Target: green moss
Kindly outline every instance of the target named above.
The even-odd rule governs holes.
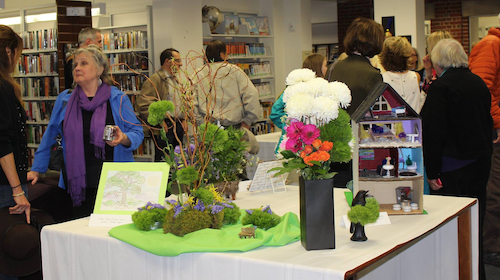
[[[196,170],[193,166],[188,166],[186,167],[181,169],[176,172],[177,179],[180,184],[189,185],[193,182],[198,179],[199,176],[197,171]]]
[[[147,231],[151,230],[151,227],[157,222],[163,222],[164,218],[167,214],[167,210],[163,209],[155,208],[156,209],[149,210],[145,210],[138,212],[133,213],[132,216],[132,220],[135,225],[138,229]]]
[[[259,209],[250,209],[253,211],[252,214],[248,214],[248,211],[246,214],[242,219],[242,225],[244,225],[251,224],[258,227],[259,228],[264,229],[268,229],[278,225],[281,220],[281,217],[273,213],[272,214],[266,213],[268,212],[263,212]]]
[[[165,233],[171,233],[177,236],[181,237],[189,233],[199,230],[212,227],[214,222],[214,218],[212,214],[210,214],[209,210],[207,209],[203,212],[195,210],[184,210],[178,215],[174,218],[174,210],[169,210],[166,215],[163,227]]]
[[[379,204],[375,198],[366,198],[366,202],[365,206],[357,205],[353,206],[347,214],[350,221],[354,223],[360,223],[363,227],[367,224],[375,222],[379,216]]]
[[[203,202],[205,206],[206,206],[212,203],[214,199],[214,194],[211,192],[205,187],[201,187],[197,189],[193,191],[192,190],[192,195]]]
[[[154,102],[149,106],[148,111],[149,112],[148,121],[151,125],[157,125],[163,122],[165,118],[166,113],[169,112],[173,113],[174,111],[174,104],[170,101],[164,100],[160,100],[162,101],[158,101]]]
[[[224,208],[223,213],[224,211],[224,224],[233,224],[238,222],[241,215],[241,212],[239,207],[235,204],[231,202],[232,203],[227,203],[234,206],[233,208],[227,208],[229,207]]]

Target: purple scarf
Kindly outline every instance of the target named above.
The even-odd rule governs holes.
[[[95,146],[95,156],[101,159],[105,158],[105,144],[103,137],[107,113],[107,102],[111,95],[111,87],[104,82],[98,89],[91,102],[79,85],[77,86],[71,95],[67,105],[64,119],[63,130],[65,141],[66,171],[68,184],[67,188],[69,191],[74,206],[80,206],[81,202],[85,200],[86,176],[86,169],[83,138],[83,124],[82,109],[93,113],[90,128],[90,143]]]

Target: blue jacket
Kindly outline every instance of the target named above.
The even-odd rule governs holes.
[[[144,138],[143,129],[138,121],[129,98],[113,85],[111,88],[110,104],[115,123],[127,136],[131,142],[131,146],[127,147],[120,145],[114,146],[114,162],[134,162],[133,151],[137,149],[141,144]],[[46,173],[49,163],[51,146],[56,144],[56,138],[58,134],[62,135],[63,154],[66,162],[65,147],[65,139],[62,130],[62,123],[64,119],[67,104],[71,95],[67,89],[59,94],[53,108],[50,120],[42,139],[41,143],[36,151],[34,161],[31,170],[42,173]],[[64,182],[61,174],[59,182],[59,186],[65,188]],[[120,117],[120,109],[122,114]]]
[[[283,123],[281,118],[286,115],[285,110],[284,112],[285,104],[283,101],[283,93],[282,93],[272,106],[272,110],[270,116],[271,121],[279,128],[282,129],[282,133],[278,143],[275,149],[275,153],[278,153],[279,147],[283,139],[285,132],[284,128],[285,124]]]

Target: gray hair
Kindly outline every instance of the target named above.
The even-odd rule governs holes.
[[[78,38],[78,42],[80,47],[84,45],[87,39],[91,39],[92,41],[96,41],[96,39],[97,33],[101,33],[102,32],[98,29],[90,27],[84,27],[79,33]]]
[[[441,39],[435,46],[432,51],[431,56],[432,63],[440,66],[443,69],[451,68],[455,68],[468,67],[468,57],[464,50],[462,45],[454,39]]]
[[[75,57],[80,54],[84,53],[90,56],[94,62],[96,67],[98,68],[102,66],[103,67],[103,71],[100,77],[102,81],[110,85],[113,85],[113,81],[110,76],[109,73],[109,61],[107,57],[103,52],[99,46],[92,44],[84,48],[79,48],[75,53]]]

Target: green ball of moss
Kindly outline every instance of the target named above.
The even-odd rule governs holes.
[[[357,205],[353,206],[347,214],[350,221],[354,223],[358,223],[364,226],[367,224],[377,221],[379,214],[379,204],[375,198],[366,198],[366,202],[365,206]]]
[[[203,202],[205,204],[203,205],[208,205],[212,203],[214,199],[214,194],[207,189],[206,187],[201,187],[197,189],[193,191],[192,190],[192,195]]]
[[[251,209],[252,213],[253,214],[246,213],[246,214],[242,219],[242,225],[252,224],[253,225],[266,230],[275,226],[279,224],[281,220],[281,217],[273,213],[271,214],[264,212],[259,209]]]
[[[231,203],[228,203],[228,204],[233,206],[233,208],[225,207],[223,211],[224,213],[224,219],[223,223],[226,224],[233,224],[238,222],[241,215],[241,212],[239,207],[235,205],[232,201]]]
[[[202,212],[197,210],[184,210],[174,218],[175,213],[172,209],[168,211],[163,224],[164,233],[171,233],[177,236],[181,237],[189,233],[199,230],[211,227],[214,222],[213,218],[208,209]]]
[[[136,227],[141,230],[147,231],[151,230],[151,227],[155,225],[156,222],[163,222],[168,210],[165,209],[155,208],[151,210],[143,210],[139,212],[136,212],[132,214],[132,220]]]

